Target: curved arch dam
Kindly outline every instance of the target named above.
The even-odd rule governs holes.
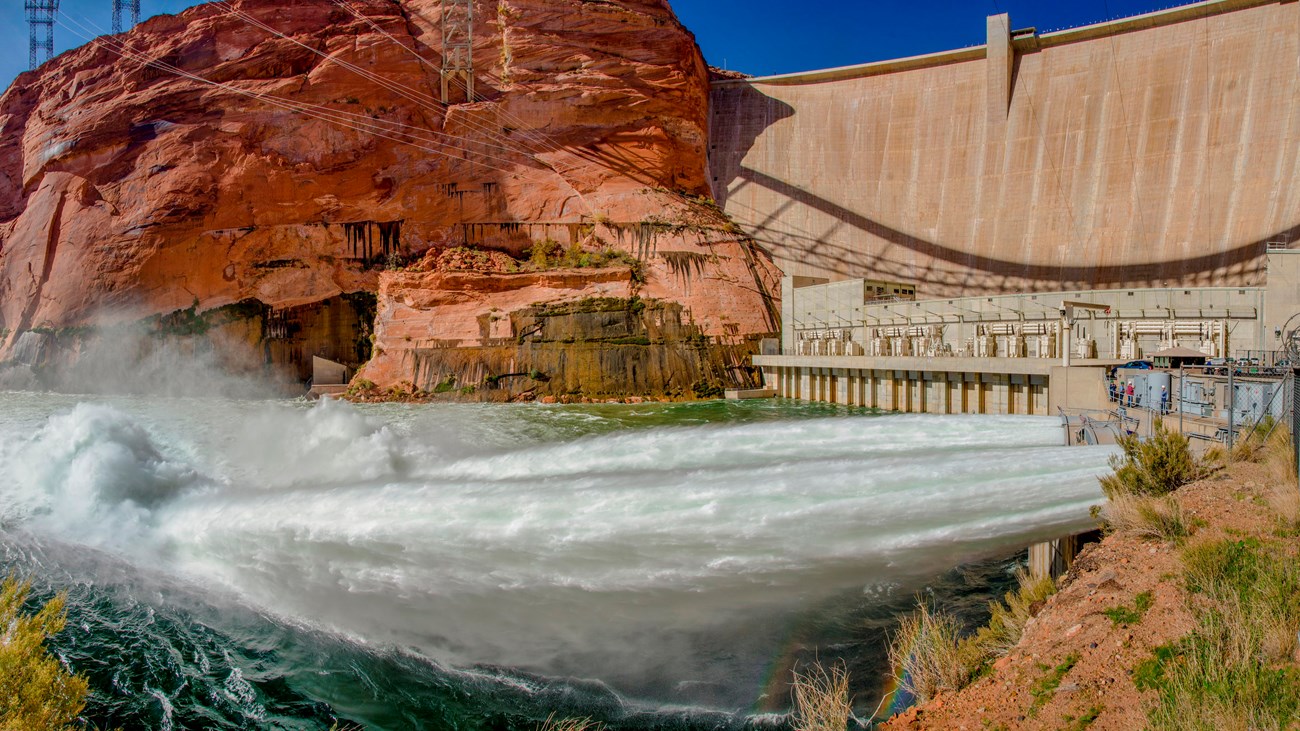
[[[729,215],[772,253],[785,275],[838,279],[854,277],[916,282],[919,297],[1069,289],[1263,284],[1266,244],[1294,245],[1300,238],[1300,34],[1300,2],[1218,0],[1045,35],[1013,31],[1006,15],[989,17],[987,45],[931,55],[803,74],[713,82],[711,97],[710,171],[714,193]]]

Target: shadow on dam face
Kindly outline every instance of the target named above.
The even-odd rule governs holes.
[[[742,163],[761,135],[772,125],[795,115],[796,109],[788,103],[769,96],[747,84],[727,86],[722,92],[716,86],[711,93],[710,141],[709,164],[714,197],[720,208],[726,209],[733,182],[740,177],[744,169]],[[746,111],[743,115],[734,113],[722,117],[715,113],[721,108]],[[719,151],[714,143],[722,137],[728,141],[728,149]],[[719,132],[724,125],[736,128],[724,135]],[[713,98],[724,93],[728,98],[723,104]]]
[[[1125,285],[1191,275],[1228,267],[1263,271],[1262,257],[1267,242],[1293,243],[1300,240],[1300,224],[1220,252],[1185,258],[1114,264],[1067,266],[1042,265],[978,255],[916,236],[844,207],[792,184],[738,164],[734,178],[743,181],[732,193],[750,184],[763,186],[787,199],[770,214],[751,226],[756,240],[767,249],[785,249],[787,258],[813,262],[826,268],[844,272],[892,267],[896,275],[910,281],[946,284],[952,280],[931,279],[924,276],[934,270],[922,270],[905,261],[891,260],[886,253],[859,250],[830,241],[827,232],[819,236],[808,231],[791,233],[791,227],[783,224],[783,231],[768,227],[795,204],[809,207],[833,218],[837,227],[847,226],[905,250],[954,265],[952,274],[1024,280],[1091,288],[1107,285]],[[1022,284],[1011,284],[1010,289],[1023,289]],[[1134,259],[1143,253],[1134,251]]]
[[[929,296],[1122,287],[1259,286],[1266,276],[1266,243],[1300,243],[1300,214],[1285,192],[1296,167],[1294,131],[1256,112],[1295,97],[1295,75],[1275,72],[1274,49],[1294,49],[1294,10],[1255,0],[1223,6],[1224,21],[1192,27],[1205,13],[1171,16],[1062,36],[1045,45],[1003,44],[1006,57],[979,47],[892,65],[748,80],[720,79],[711,86],[709,165],[715,198],[787,274],[834,278],[859,277],[914,282]],[[1231,42],[1252,52],[1209,57],[1214,45]],[[1250,81],[1234,92],[1228,77]],[[1125,109],[1123,97],[1148,101]],[[1006,84],[1006,98],[988,95]]]

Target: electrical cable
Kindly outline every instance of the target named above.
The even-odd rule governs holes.
[[[490,165],[407,139],[396,137],[385,133],[403,134],[374,124],[353,121],[348,113],[313,104],[289,100],[264,93],[242,89],[228,84],[212,81],[161,61],[150,58],[130,47],[113,41],[103,36],[90,38],[81,31],[92,32],[66,13],[58,13],[69,22],[79,27],[80,31],[61,21],[55,21],[79,37],[101,46],[123,58],[216,88],[264,102],[281,109],[322,121],[360,133],[367,134],[410,146],[457,161],[465,162],[508,175],[526,176],[525,172]],[[510,164],[517,164],[506,158],[462,151],[466,154],[472,154]],[[426,138],[419,138],[426,142],[434,142]],[[417,136],[405,132],[409,138]],[[450,135],[443,135],[455,139],[460,139]]]

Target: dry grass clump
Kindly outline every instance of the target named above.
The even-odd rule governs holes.
[[[1300,489],[1294,481],[1284,483],[1274,483],[1269,499],[1269,504],[1284,532],[1292,534],[1300,533]]]
[[[7,731],[58,731],[78,728],[77,719],[84,707],[89,685],[84,679],[68,671],[44,646],[45,640],[63,630],[66,619],[64,596],[55,597],[34,615],[21,611],[30,593],[30,583],[20,582],[11,575],[0,584],[0,729]]]
[[[1049,576],[1033,577],[1023,570],[1017,572],[1019,588],[1005,594],[1003,600],[990,602],[990,621],[970,636],[962,637],[960,627],[955,618],[920,603],[916,611],[902,621],[890,644],[889,659],[900,685],[920,702],[926,702],[942,690],[959,690],[984,672],[994,659],[1005,655],[1019,643],[1028,622],[1057,590],[1056,581]]]
[[[900,687],[922,703],[932,699],[939,691],[959,689],[967,683],[971,674],[966,661],[962,656],[960,627],[956,619],[947,613],[933,609],[921,602],[916,611],[902,620],[890,644],[888,655],[890,664],[895,670]]]
[[[795,704],[794,718],[796,731],[844,731],[852,714],[852,699],[849,694],[849,679],[847,670],[843,664],[834,664],[829,669],[817,663],[802,673],[797,667],[793,674],[792,688]]]
[[[1184,555],[1188,589],[1206,599],[1201,609],[1212,623],[1221,622],[1230,642],[1223,648],[1225,659],[1239,664],[1258,659],[1269,663],[1293,657],[1300,630],[1300,563],[1279,544],[1263,544],[1253,539],[1207,543],[1191,548]]]
[[[1271,487],[1266,497],[1283,534],[1300,534],[1300,486],[1297,479],[1295,445],[1289,430],[1282,424],[1274,426],[1269,416],[1244,436],[1234,451],[1236,457],[1257,463],[1265,468],[1265,481]]]
[[[557,718],[552,713],[538,731],[603,731],[604,725],[594,721],[588,717],[578,718]]]
[[[1139,536],[1172,541],[1182,541],[1191,534],[1191,528],[1179,503],[1171,496],[1153,497],[1149,496],[1115,495],[1101,508],[1101,514],[1109,531],[1133,533]]]
[[[1289,430],[1280,427],[1268,441],[1261,454],[1260,461],[1267,471],[1267,481],[1271,487],[1270,493],[1267,497],[1269,505],[1284,532],[1295,534],[1300,532],[1300,485],[1297,480],[1295,446]]]
[[[1288,454],[1291,443],[1289,430],[1284,423],[1276,420],[1270,415],[1266,415],[1251,428],[1241,432],[1231,450],[1232,460],[1260,463],[1281,468],[1282,472],[1278,477],[1285,477],[1287,473],[1294,478],[1295,474],[1294,457]]]
[[[1023,568],[1016,572],[1019,586],[1016,590],[1006,593],[1002,602],[990,602],[991,617],[987,625],[979,629],[975,635],[963,641],[963,654],[968,664],[973,660],[979,665],[1006,654],[1019,643],[1026,625],[1051,595],[1057,591],[1056,581],[1049,576],[1032,577]]]

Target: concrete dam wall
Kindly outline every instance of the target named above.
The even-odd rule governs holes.
[[[711,96],[710,172],[715,195],[725,211],[767,248],[787,275],[831,278],[863,277],[916,283],[920,297],[1118,287],[1262,284],[1266,244],[1300,242],[1300,2],[1217,0],[1117,21],[1042,35],[1013,32],[1005,15],[989,17],[987,46],[833,70],[755,79],[714,81]]]

